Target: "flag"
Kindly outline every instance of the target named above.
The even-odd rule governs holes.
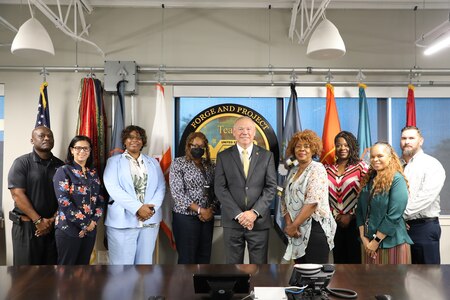
[[[369,118],[368,105],[365,91],[366,85],[364,84],[359,84],[359,113],[358,136],[357,138],[359,146],[359,157],[367,162],[369,161],[369,151],[372,144],[371,139],[370,123]]]
[[[301,125],[297,101],[297,94],[295,88],[295,83],[290,85],[291,90],[291,94],[286,115],[284,125],[282,137],[282,152],[281,156],[282,158],[280,164],[284,164],[285,152],[289,142],[292,137],[296,132],[301,131]],[[274,227],[276,231],[284,242],[287,244],[287,239],[285,235],[282,230],[284,226],[284,219],[281,213],[281,193],[277,194],[275,206]],[[278,186],[283,186],[283,183],[287,176],[278,175]]]
[[[40,87],[40,95],[39,99],[37,116],[36,120],[35,127],[44,126],[48,128],[50,128],[50,123],[49,106],[47,90],[48,83],[47,82],[43,82]]]
[[[327,89],[326,104],[326,112],[325,117],[322,137],[323,149],[322,155],[320,161],[324,164],[333,164],[335,161],[335,152],[334,139],[337,134],[341,131],[338,113],[334,96],[334,87],[330,84],[325,85]]]
[[[125,97],[124,93],[125,91],[125,86],[127,82],[126,80],[122,80],[117,83],[117,98],[115,99],[114,110],[114,124],[112,132],[110,149],[109,156],[110,157],[114,155],[123,153],[124,151],[122,143],[121,134],[125,126]]]
[[[106,157],[106,114],[103,101],[103,89],[100,80],[92,78],[85,78],[81,80],[80,90],[79,109],[77,128],[77,135],[82,135],[87,136],[91,139],[92,145],[91,154],[93,158],[95,167],[101,176],[104,168]]]
[[[168,128],[169,128],[169,124],[166,111],[166,104],[164,96],[164,88],[159,82],[156,86],[157,91],[155,117],[151,135],[149,150],[149,154],[158,160],[165,177],[167,185],[168,187],[169,171],[170,165],[172,161],[171,153],[170,136]],[[175,243],[172,228],[172,200],[170,190],[166,188],[166,193],[161,210],[162,208],[163,219],[161,223],[161,228],[168,238],[171,246],[175,250]]]
[[[414,87],[411,83],[408,86],[408,94],[406,106],[406,126],[416,126],[416,119],[415,102],[414,91]]]
[[[290,89],[291,87],[291,94],[286,115],[282,138],[283,138],[282,143],[282,152],[281,157],[285,158],[284,157],[286,149],[290,139],[296,132],[301,131],[301,125],[297,101],[297,94],[295,88],[295,84],[291,84]]]

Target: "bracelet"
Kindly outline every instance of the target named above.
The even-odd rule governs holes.
[[[197,212],[199,216],[201,212],[201,207],[199,206]]]
[[[41,223],[42,219],[42,217],[40,217],[35,221],[32,223],[35,225],[37,225]]]

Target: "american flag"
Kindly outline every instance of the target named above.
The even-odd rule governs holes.
[[[47,88],[48,84],[47,82],[43,82],[40,87],[40,95],[39,99],[37,116],[36,120],[35,127],[44,126],[50,128],[50,124],[49,105],[48,101]]]

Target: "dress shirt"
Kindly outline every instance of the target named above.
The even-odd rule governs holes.
[[[404,167],[404,172],[408,181],[409,187],[409,194],[408,203],[404,215],[404,219],[409,220],[424,218],[439,217],[440,211],[440,192],[444,184],[445,178],[446,178],[445,171],[441,163],[433,157],[423,152],[423,150],[419,150]]]
[[[250,165],[252,153],[253,147],[253,143],[249,145],[249,147],[245,149],[247,152],[249,164]],[[242,163],[243,161],[243,154],[244,148],[240,146],[240,145],[236,143],[237,149],[238,149],[241,161]],[[234,218],[237,220],[240,218],[243,213],[244,212],[240,213]],[[260,216],[259,212],[254,209],[252,209],[253,211],[257,216],[258,217]]]
[[[250,164],[252,153],[253,147],[253,143],[247,148],[246,148],[248,155],[247,153],[249,161]],[[242,153],[244,149],[240,145],[236,144],[236,145],[238,149],[241,161],[242,163],[243,161],[243,153]]]

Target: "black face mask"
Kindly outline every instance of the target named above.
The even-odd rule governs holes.
[[[202,157],[204,155],[205,151],[203,148],[192,148],[191,150],[191,154],[193,158],[198,159]]]

